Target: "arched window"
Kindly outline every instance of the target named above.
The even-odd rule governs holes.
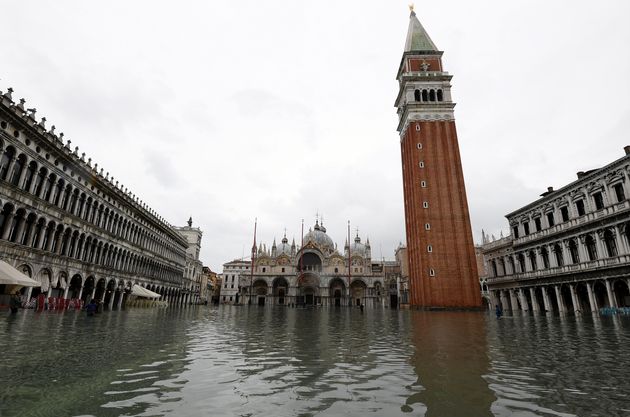
[[[46,201],[50,196],[50,191],[52,188],[50,183],[46,185],[46,177],[48,174],[48,170],[42,166],[38,171],[35,185],[35,189],[33,192],[37,197],[41,197]],[[54,176],[56,174],[49,174],[54,178],[58,178]],[[46,192],[42,194],[45,186],[46,188]],[[56,180],[52,179],[52,184],[54,184]]]
[[[15,161],[13,167],[13,171],[10,182],[15,186],[19,186],[19,182],[22,172],[25,167],[26,161],[27,160],[25,155],[21,153]]]
[[[537,260],[535,251],[531,250],[528,255],[530,259],[531,267],[532,265],[532,270],[535,271],[538,269]]]
[[[414,92],[414,98],[416,102],[422,101],[421,100],[421,95],[420,90],[416,89]]]
[[[548,251],[546,247],[543,247],[541,250],[541,257],[543,262],[543,266],[545,269],[549,268],[549,256]]]
[[[571,256],[571,260],[573,264],[576,264],[580,262],[578,248],[576,243],[574,239],[571,239],[569,243],[569,251]]]
[[[609,257],[613,257],[618,255],[618,251],[616,242],[614,234],[609,230],[604,231],[603,239],[606,247],[607,253]]]
[[[429,93],[429,101],[433,102],[436,101],[436,97],[435,90],[431,89]]]
[[[590,235],[586,236],[584,243],[586,245],[588,257],[590,261],[596,260],[598,258],[596,244],[595,239]]]
[[[426,90],[422,90],[422,101],[425,102],[429,101],[428,98],[428,91]]]
[[[521,273],[526,272],[525,259],[523,253],[519,253],[518,255],[518,259],[520,270]]]
[[[62,197],[65,186],[65,182],[64,180],[60,178],[54,191],[53,204],[59,207]]]
[[[30,190],[37,173],[37,164],[34,160],[28,165],[26,175],[24,180],[23,189],[28,192]]]
[[[9,167],[15,155],[15,149],[9,145],[5,151],[0,159],[0,179],[7,180]]]
[[[442,102],[443,100],[443,92],[440,88],[438,91],[437,89],[437,100],[438,102]]]

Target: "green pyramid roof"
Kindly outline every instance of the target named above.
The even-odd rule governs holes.
[[[439,51],[416,16],[416,12],[412,11],[410,16],[410,20],[408,32],[405,47],[405,52],[414,51]]]

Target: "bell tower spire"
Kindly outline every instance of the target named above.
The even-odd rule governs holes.
[[[451,75],[443,69],[442,60],[443,52],[438,49],[417,17],[415,11],[411,9],[408,33],[397,75],[400,90],[395,102],[399,119],[397,129],[400,135],[402,161],[406,232],[407,237],[411,304],[423,308],[480,308],[481,301],[470,221],[454,116],[454,104],[451,98]]]

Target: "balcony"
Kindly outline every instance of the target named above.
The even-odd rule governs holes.
[[[494,284],[508,282],[537,280],[562,275],[580,273],[611,268],[612,267],[630,265],[630,255],[626,254],[613,257],[584,262],[577,264],[565,265],[561,267],[556,267],[522,273],[518,273],[510,275],[491,277],[487,279],[487,284]]]
[[[579,227],[585,224],[590,223],[596,220],[601,220],[606,218],[628,210],[630,209],[630,202],[626,200],[626,201],[612,205],[598,211],[589,213],[586,214],[577,218],[573,218],[566,222],[560,223],[552,227],[514,239],[513,243],[515,247],[518,246],[525,245],[533,241],[544,238]]]

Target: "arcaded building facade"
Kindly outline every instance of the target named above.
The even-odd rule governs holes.
[[[113,308],[120,307],[133,284],[138,284],[163,295],[162,300],[174,303],[189,301],[189,295],[182,293],[183,274],[186,262],[187,240],[149,207],[69,142],[63,142],[63,133],[57,133],[54,126],[47,127],[45,118],[36,119],[36,109],[27,109],[23,100],[14,99],[10,89],[0,96],[0,258],[41,283],[41,287],[22,291],[26,303],[41,292],[48,298],[70,300],[97,298],[104,302],[105,307]]]
[[[574,312],[595,312],[602,308],[630,307],[630,200],[630,147],[626,147],[624,156],[602,168],[578,173],[575,181],[557,190],[550,187],[539,199],[507,215],[511,230],[511,236],[488,242],[483,245],[484,258],[488,272],[487,285],[493,304],[500,304],[504,309],[519,310]]]
[[[400,90],[395,103],[399,118],[398,131],[400,136],[409,274],[410,305],[421,308],[480,308],[481,300],[469,214],[454,117],[454,104],[451,98],[451,75],[442,68],[442,56],[412,10],[404,53],[397,74]]]
[[[385,290],[386,267],[382,261],[372,261],[369,239],[363,244],[358,234],[352,242],[346,242],[341,253],[323,225],[316,221],[315,225],[303,236],[303,246],[297,246],[294,240],[290,243],[285,235],[279,244],[274,241],[271,247],[261,244],[254,253],[254,262],[253,281],[249,274],[241,274],[239,280],[243,302],[261,305],[286,305],[290,304],[305,305],[339,306],[346,305],[361,306],[383,306],[389,294]]]

